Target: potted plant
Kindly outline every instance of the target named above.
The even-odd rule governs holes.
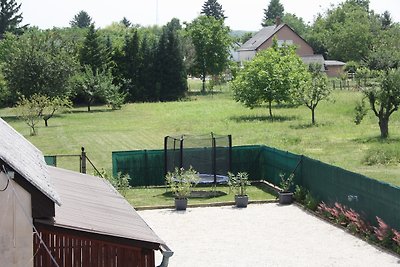
[[[251,184],[248,180],[248,174],[245,172],[240,172],[236,174],[238,175],[231,174],[233,173],[228,173],[228,184],[230,188],[234,193],[235,191],[235,203],[236,207],[242,208],[243,207],[247,207],[248,203],[248,196],[246,193],[247,186]]]
[[[168,172],[165,178],[167,184],[171,189],[171,190],[175,196],[175,210],[186,210],[187,206],[188,198],[191,195],[192,187],[196,185],[200,180],[199,174],[191,167],[187,170],[180,168],[175,168],[175,172]]]
[[[280,185],[281,190],[282,191],[278,192],[279,196],[279,204],[291,204],[293,201],[293,192],[290,191],[290,189],[294,184],[293,179],[294,181],[294,175],[293,173],[288,176],[287,176],[283,173],[282,173],[279,175],[281,180]]]

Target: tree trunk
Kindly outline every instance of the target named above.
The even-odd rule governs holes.
[[[268,104],[270,118],[273,119],[272,108],[272,101],[269,101]]]
[[[379,125],[381,133],[381,138],[385,138],[386,139],[389,135],[389,130],[388,126],[389,122],[389,118],[379,118]]]
[[[202,88],[201,93],[204,94],[205,94],[206,90],[205,89],[206,75],[204,72],[202,75]]]
[[[46,127],[48,127],[48,119],[50,118],[44,118],[45,126]]]
[[[87,110],[89,113],[91,111],[90,107],[90,103],[88,103]]]
[[[312,117],[312,124],[315,125],[315,108],[313,108],[311,109]]]

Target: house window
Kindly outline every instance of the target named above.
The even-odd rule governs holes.
[[[293,40],[278,40],[278,47],[282,47],[283,45],[284,44],[289,45],[293,45]]]

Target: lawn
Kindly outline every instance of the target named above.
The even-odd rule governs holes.
[[[155,206],[174,206],[174,197],[171,191],[169,191],[165,188],[161,187],[154,187],[152,188],[134,188],[127,191],[125,197],[132,206],[136,208]],[[212,187],[204,187],[198,186],[193,189],[194,191],[193,196],[189,197],[188,205],[210,203],[230,202],[234,201],[234,193],[230,191],[228,186],[224,186],[218,185],[214,191]],[[257,201],[274,200],[277,198],[268,192],[271,190],[261,184],[250,186],[247,187],[247,192],[250,201]]]
[[[311,126],[311,112],[305,107],[273,106],[274,121],[268,117],[268,112],[265,106],[252,109],[248,109],[233,100],[232,93],[227,86],[216,87],[213,94],[202,95],[194,90],[200,86],[197,82],[191,82],[190,87],[192,91],[186,99],[178,102],[126,104],[121,110],[113,111],[104,106],[94,107],[92,112],[88,113],[85,107],[75,108],[70,112],[49,120],[49,127],[39,126],[39,136],[29,137],[29,129],[23,122],[16,119],[13,109],[1,109],[0,115],[18,131],[25,136],[45,154],[79,154],[81,146],[85,147],[91,161],[100,169],[111,170],[111,152],[142,149],[163,149],[163,138],[167,135],[216,133],[221,134],[232,134],[234,146],[262,144],[304,155],[387,182],[400,185],[400,151],[399,112],[395,113],[391,118],[389,127],[390,139],[382,141],[379,137],[379,129],[377,121],[371,111],[360,125],[355,125],[353,121],[355,102],[362,98],[359,92],[344,90],[336,90],[330,102],[321,102],[316,111],[317,126]],[[65,159],[59,166],[78,170],[78,160]]]

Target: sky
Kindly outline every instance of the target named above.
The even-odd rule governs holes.
[[[156,24],[160,25],[164,25],[173,18],[177,18],[182,22],[190,22],[199,15],[205,0],[114,0],[110,1],[100,0],[17,0],[17,2],[22,4],[21,9],[23,16],[23,23],[45,29],[56,27],[68,27],[69,23],[78,12],[82,10],[86,11],[92,18],[96,26],[102,28],[120,20],[125,17],[133,23],[147,26]],[[270,0],[217,0],[223,7],[224,15],[228,17],[225,22],[232,30],[258,31],[261,27],[261,22],[264,16],[264,11],[268,6]],[[337,5],[343,0],[281,0],[286,12],[293,13],[302,18],[307,22],[313,22],[314,18],[318,13],[322,13],[328,9],[331,4]],[[377,13],[383,13],[386,9],[390,12],[394,21],[400,22],[400,12],[396,12],[396,8],[399,4],[399,0],[370,0],[370,7]]]

